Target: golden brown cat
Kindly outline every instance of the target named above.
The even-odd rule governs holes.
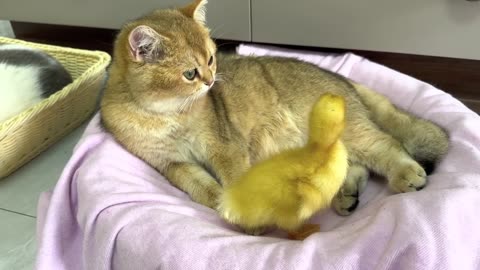
[[[221,186],[235,180],[253,164],[282,150],[303,145],[307,137],[308,114],[313,104],[322,93],[329,92],[345,97],[347,105],[347,124],[343,140],[349,152],[350,169],[344,185],[332,204],[340,214],[349,214],[358,205],[358,195],[365,187],[369,169],[384,176],[394,192],[406,192],[419,190],[426,185],[426,171],[447,152],[448,138],[444,131],[433,124],[396,109],[386,98],[361,85],[355,84],[340,76],[298,60],[269,57],[245,57],[216,54],[216,48],[205,25],[205,0],[200,0],[180,9],[159,10],[125,25],[119,34],[115,44],[114,57],[106,90],[102,102],[101,112],[104,125],[124,147],[150,164],[167,177],[171,183],[189,194],[193,200],[210,207],[215,207],[217,198],[222,190]]]

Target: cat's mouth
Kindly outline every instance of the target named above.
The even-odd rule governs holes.
[[[220,80],[216,77],[218,76],[213,75],[213,80],[212,78],[211,82],[205,83],[201,86],[202,87],[193,94],[195,95],[203,95],[205,94],[212,88],[216,81],[218,81]]]
[[[209,84],[211,85],[202,85],[202,87],[194,94],[197,95],[203,95],[209,91],[214,84],[214,83]]]

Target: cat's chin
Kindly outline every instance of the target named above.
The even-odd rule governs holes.
[[[164,114],[175,113],[181,107],[185,100],[186,99],[178,97],[174,97],[172,98],[164,99],[156,101],[149,102],[145,104],[140,105],[150,112]]]
[[[205,95],[211,88],[214,85],[212,84],[211,86],[203,85],[200,90],[196,93],[195,94],[195,95],[200,97],[201,96]]]

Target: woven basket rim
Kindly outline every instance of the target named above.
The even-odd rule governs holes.
[[[24,111],[3,122],[0,122],[0,131],[2,132],[16,127],[18,123],[22,123],[26,119],[36,115],[46,108],[67,97],[72,91],[76,91],[81,83],[97,74],[108,66],[111,60],[111,56],[107,53],[102,51],[95,51],[65,47],[32,42],[22,40],[3,37],[0,37],[0,44],[20,44],[41,49],[47,52],[61,53],[86,57],[95,59],[94,63],[78,77],[72,82],[59,91]]]

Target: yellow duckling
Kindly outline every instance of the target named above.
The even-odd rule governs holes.
[[[304,239],[319,229],[317,225],[303,225],[307,220],[319,210],[330,206],[331,201],[342,185],[346,176],[348,167],[347,151],[340,139],[345,126],[345,102],[342,97],[324,93],[318,100],[311,111],[309,122],[309,136],[308,143],[303,147],[283,152],[255,165],[237,181],[227,187],[221,197],[218,210],[221,216],[229,222],[240,226],[247,232],[254,233],[262,230],[267,227],[276,226],[287,231],[291,239]]]

